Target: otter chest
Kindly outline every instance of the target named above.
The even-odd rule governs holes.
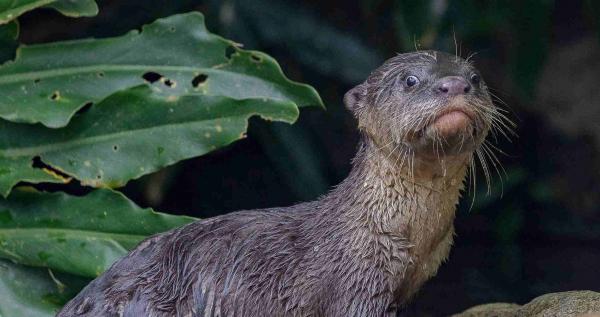
[[[403,288],[408,285],[410,289],[415,290],[436,273],[441,263],[447,258],[453,239],[454,229],[453,224],[458,196],[433,190],[427,187],[412,186],[401,183],[395,186],[386,186],[383,195],[393,202],[378,206],[387,211],[379,211],[379,215],[387,215],[387,219],[382,223],[383,231],[393,233],[391,236],[401,236],[405,242],[401,243],[406,246],[405,253],[406,260],[390,263],[390,267],[396,267],[394,271],[403,276]],[[460,190],[457,186],[456,191]]]
[[[443,261],[447,258],[453,241],[454,229],[453,223],[455,216],[456,205],[458,202],[458,195],[450,195],[446,192],[441,193],[430,190],[426,188],[419,188],[416,197],[415,206],[410,213],[406,214],[408,240],[413,245],[409,250],[411,262],[407,270],[407,281],[410,289],[415,290],[419,288],[424,282],[436,274],[438,269]],[[460,191],[457,187],[456,191]]]

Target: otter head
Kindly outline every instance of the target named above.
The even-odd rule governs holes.
[[[358,120],[360,129],[375,145],[379,150],[402,155],[411,155],[420,159],[433,160],[455,156],[464,156],[469,155],[481,145],[492,125],[500,116],[490,97],[488,90],[480,74],[468,61],[456,56],[434,51],[422,51],[402,54],[388,60],[371,74],[365,82],[350,90],[344,97],[345,104]]]

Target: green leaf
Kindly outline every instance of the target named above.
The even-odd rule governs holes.
[[[241,50],[232,42],[210,33],[205,28],[203,16],[198,13],[190,13],[159,20],[144,27],[141,32],[133,31],[121,37],[106,39],[94,39],[20,47],[15,61],[0,67],[0,117],[10,121],[33,123],[40,122],[49,127],[64,127],[75,112],[89,102],[98,102],[115,92],[152,81],[154,87],[174,96],[194,94],[224,96],[236,99],[261,98],[272,100],[292,101],[299,106],[323,104],[313,87],[292,82],[285,77],[276,61],[263,53]],[[234,52],[229,58],[225,55],[228,47]]]
[[[0,153],[0,195],[5,197],[9,194],[12,187],[22,181],[24,182],[37,183],[45,182],[50,183],[66,183],[70,181],[70,179],[57,174],[50,170],[41,168],[33,168],[33,158],[21,157],[7,157]],[[0,127],[9,126],[10,124],[0,121]],[[1,135],[0,139],[4,139]]]
[[[19,25],[16,21],[12,21],[11,23],[0,25],[0,64],[7,60],[14,58],[15,51],[18,45],[17,41],[19,33]]]
[[[63,273],[53,272],[48,269],[36,268],[28,267],[0,259],[0,316],[32,316],[39,317],[46,316],[50,317],[55,315],[58,310],[71,298],[77,294],[89,281],[89,280]]]
[[[95,16],[98,12],[98,7],[94,0],[15,0],[10,1],[0,1],[0,24],[8,23],[23,14],[34,9],[45,6],[53,8],[65,15],[70,17],[91,16]]]
[[[95,16],[99,13],[98,7],[95,0],[61,0],[50,3],[46,7],[52,8],[58,11],[64,15],[71,17],[90,17]]]
[[[120,193],[107,190],[96,190],[83,197],[70,196],[63,193],[51,193],[16,191],[7,199],[0,199],[0,257],[31,266],[42,266],[64,272],[87,277],[96,277],[105,270],[116,260],[147,236],[189,223],[195,219],[189,217],[168,215],[154,212],[150,209],[143,209],[137,206]]]
[[[141,86],[111,96],[78,117],[67,127],[60,129],[49,129],[39,125],[24,125],[0,120],[0,194],[6,196],[18,181],[41,182],[52,180],[56,182],[63,180],[31,165],[36,156],[50,168],[72,176],[86,185],[97,187],[118,187],[124,185],[127,181],[155,171],[180,160],[202,155],[244,137],[250,116],[259,115],[266,119],[292,123],[298,116],[298,110],[293,102],[265,99],[254,99],[238,100],[222,97],[198,95],[174,96],[158,92],[151,93],[151,87]]]

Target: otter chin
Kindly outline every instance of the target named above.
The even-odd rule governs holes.
[[[473,146],[477,146],[476,133],[476,114],[472,108],[466,102],[464,96],[456,96],[451,99],[446,106],[440,106],[440,110],[434,117],[430,124],[425,127],[425,133],[430,143],[430,152],[435,152],[436,156],[443,155],[455,154],[472,151]]]
[[[492,101],[486,85],[475,66],[460,57],[434,51],[420,51],[395,56],[371,73],[366,80],[347,92],[343,101],[358,123],[360,142],[348,177],[328,193],[317,200],[286,207],[240,211],[200,221],[148,238],[91,283],[59,312],[58,316],[394,316],[436,272],[449,253],[453,238],[455,211],[468,169],[472,167],[489,131],[504,119]]]
[[[457,109],[450,109],[450,110],[442,114],[436,118],[431,127],[435,132],[434,133],[438,135],[442,138],[447,139],[463,133],[471,134],[470,130],[472,129],[472,120],[470,116],[463,110]]]

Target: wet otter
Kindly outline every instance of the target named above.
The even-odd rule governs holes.
[[[90,284],[60,312],[58,316],[371,316],[393,315],[436,271],[448,254],[452,242],[454,214],[468,167],[472,166],[474,153],[481,145],[487,133],[502,117],[492,102],[486,86],[475,68],[468,62],[458,57],[434,51],[424,51],[398,55],[387,61],[370,75],[367,80],[347,93],[343,101],[356,118],[362,137],[349,177],[319,200],[284,208],[242,211],[204,220],[149,238]]]

